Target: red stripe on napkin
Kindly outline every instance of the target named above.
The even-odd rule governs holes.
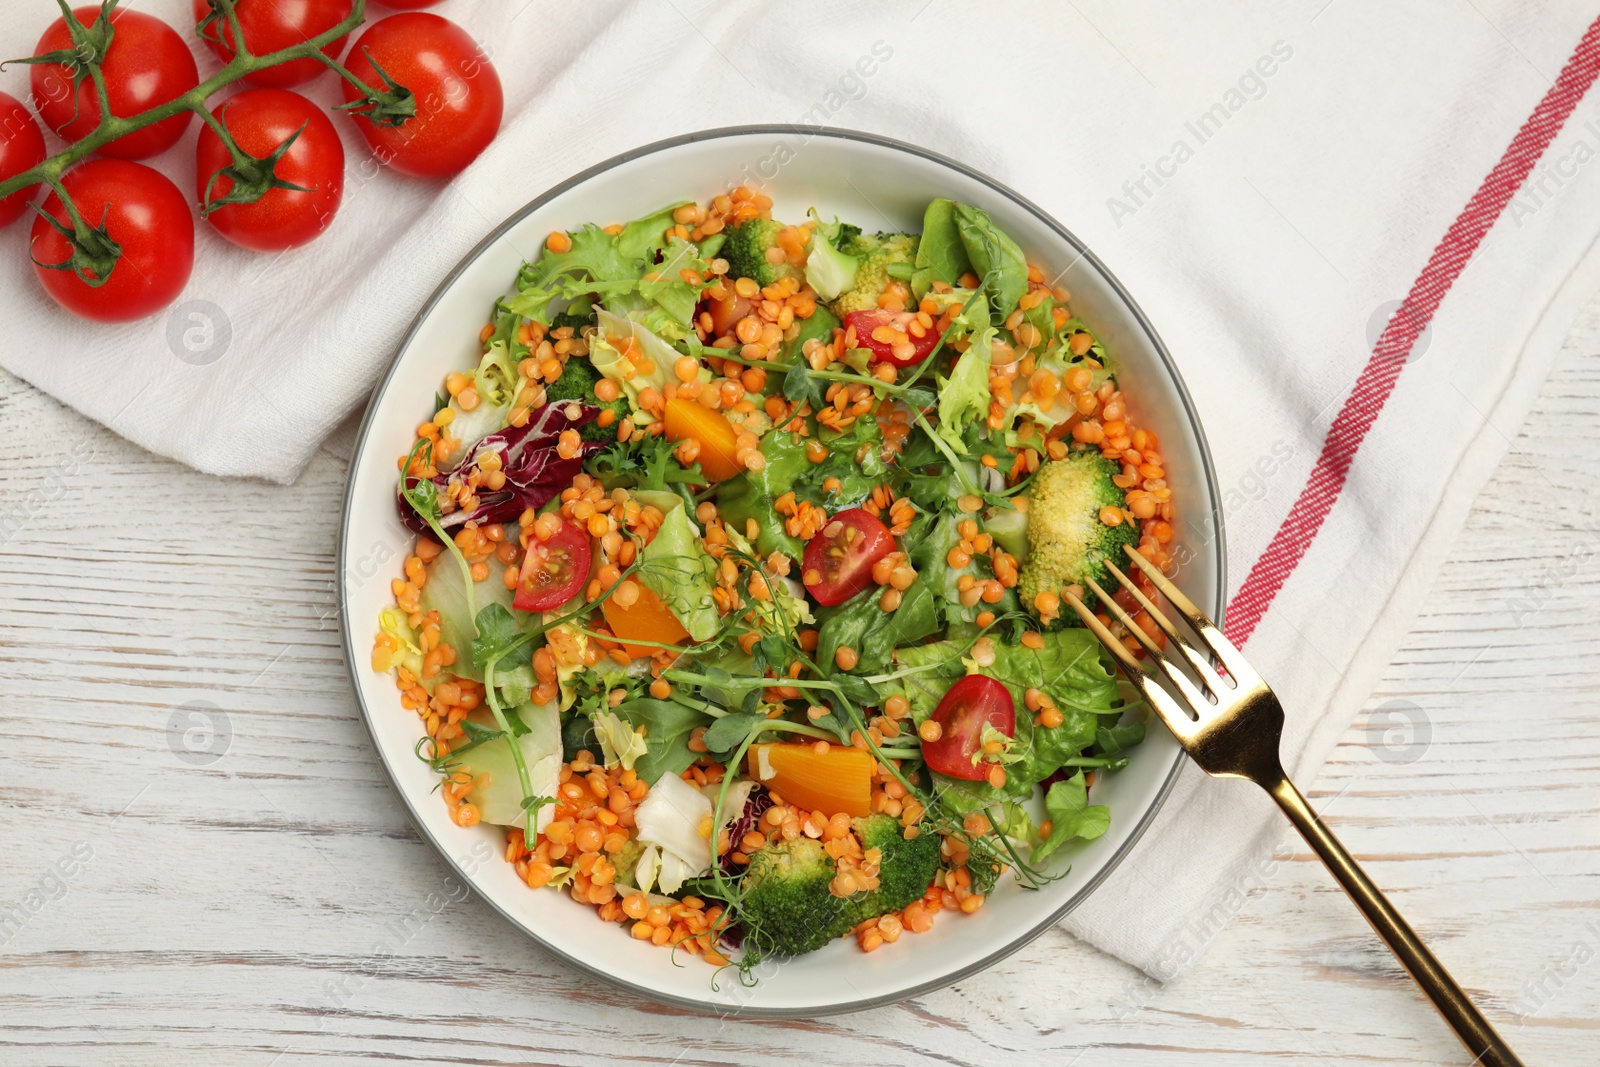
[[[1237,597],[1229,603],[1225,630],[1235,644],[1246,642],[1310,545],[1341,492],[1360,444],[1379,416],[1415,342],[1497,218],[1600,73],[1600,21],[1594,21],[1552,85],[1443,238],[1377,342],[1366,365],[1326,435],[1324,445],[1308,481],[1264,553],[1253,566]]]

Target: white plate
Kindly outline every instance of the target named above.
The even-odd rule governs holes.
[[[479,328],[524,261],[551,231],[636,218],[665,205],[753,181],[774,198],[777,217],[800,220],[809,206],[874,229],[917,230],[929,199],[947,197],[980,206],[1046,271],[1061,271],[1075,312],[1092,325],[1116,360],[1141,424],[1157,430],[1189,543],[1184,546],[1183,586],[1219,620],[1224,560],[1218,491],[1202,432],[1172,359],[1134,302],[1091,253],[1061,226],[1016,194],[965,167],[912,146],[869,135],[836,130],[783,126],[712,130],[650,145],[599,165],[539,197],[489,234],[444,281],[416,318],[366,412],[351,470],[340,547],[342,622],[355,691],[384,766],[419,830],[481,898],[540,944],[582,968],[651,998],[711,1012],[773,1017],[799,1017],[880,1005],[936,989],[998,961],[1055,923],[1094,890],[1139,838],[1176,778],[1182,752],[1165,730],[1153,729],[1126,769],[1095,784],[1094,799],[1112,808],[1110,832],[1070,854],[1071,873],[1039,891],[1022,890],[1007,876],[975,916],[941,915],[933,930],[865,955],[848,939],[802,957],[764,965],[753,988],[725,972],[713,988],[713,967],[632,939],[626,927],[604,922],[562,893],[529,889],[503,860],[501,829],[455,827],[433,789],[438,779],[413,752],[423,731],[416,715],[401,708],[392,679],[367,667],[378,615],[412,538],[398,521],[395,505],[396,463],[427,416],[444,375],[477,362]]]

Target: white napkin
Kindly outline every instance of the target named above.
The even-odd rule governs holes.
[[[835,2],[751,7],[685,0],[580,5],[449,0],[435,8],[489,44],[507,91],[507,120],[496,143],[457,181],[435,185],[360,171],[361,143],[345,129],[351,160],[346,201],[330,232],[309,247],[277,258],[240,252],[200,228],[197,269],[175,313],[114,330],[73,321],[50,304],[29,275],[24,224],[3,235],[0,364],[144,446],[214,473],[292,481],[323,439],[364,400],[415,311],[450,267],[499,221],[555,182],[623,150],[684,131],[745,122],[824,122],[925,144],[994,176],[1046,208],[1091,245],[1139,301],[1176,356],[1203,418],[1225,492],[1230,588],[1237,592],[1295,503],[1394,303],[1407,295],[1440,241],[1564,69],[1594,14],[1584,3],[1505,0],[1456,5],[1355,0],[1193,6],[1107,0],[974,6],[931,0],[864,6]],[[1389,658],[1476,493],[1521,421],[1576,310],[1599,288],[1600,104],[1582,101],[1435,313],[1313,542],[1255,628],[1246,651],[1291,709],[1284,761],[1308,783]],[[1187,772],[1142,845],[1067,925],[1077,934],[1162,979],[1182,971],[1261,877],[1250,872],[1283,828],[1269,802],[1249,787]],[[37,1],[0,31],[6,55],[27,53],[51,11]],[[158,164],[189,190],[193,134]],[[188,0],[148,0],[139,7],[182,25]],[[0,87],[24,97],[26,72],[12,67]],[[332,101],[331,77],[312,94]]]

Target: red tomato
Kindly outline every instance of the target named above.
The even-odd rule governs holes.
[[[183,38],[165,22],[142,12],[119,8],[110,16],[114,35],[101,65],[112,115],[126,118],[169,101],[196,87],[199,79],[196,64]],[[68,141],[77,142],[92,132],[100,121],[100,108],[93,79],[85,78],[74,93],[72,69],[56,62],[31,66],[31,90],[44,122]],[[186,130],[193,114],[187,111],[117,139],[98,150],[105,156],[124,159],[143,159],[170,148]],[[74,49],[65,20],[59,17],[46,29],[35,50],[36,55]],[[99,6],[76,7],[73,14],[86,26],[92,26],[99,16]]]
[[[254,203],[224,205],[205,216],[221,235],[237,245],[257,251],[275,251],[304,245],[326,229],[341,203],[345,152],[337,132],[324,111],[305,98],[289,90],[265,88],[244,91],[213,110],[245,152],[257,158],[266,158],[291,137],[296,137],[288,152],[275,165],[273,172],[277,178],[312,191],[274,188]],[[227,147],[208,125],[201,129],[196,148],[196,201],[206,204],[208,182],[212,202],[226,195],[235,185],[230,177],[211,178],[233,162]]]
[[[743,318],[751,312],[753,306],[750,300],[735,293],[730,285],[724,285],[725,296],[721,299],[708,297],[705,302],[705,309],[711,316],[711,332],[715,337],[727,334]]]
[[[251,53],[260,56],[302,43],[333,28],[349,16],[353,7],[353,0],[236,0],[235,9],[246,46]],[[247,75],[243,80],[251,85],[284,88],[310,81],[328,70],[327,66],[313,58],[294,60]],[[211,0],[193,0],[193,13],[197,24],[214,15],[202,35],[211,51],[225,63],[233,59],[235,52],[232,28],[227,19],[218,13]],[[347,40],[345,35],[322,49],[325,55],[337,60]]]
[[[555,534],[545,541],[535,539],[530,542],[520,574],[513,605],[517,609],[525,611],[546,611],[561,606],[577,595],[588,579],[592,556],[589,535],[575,524],[563,521]]]
[[[981,737],[985,726],[990,726],[1009,737],[1015,737],[1016,720],[1014,703],[1008,689],[997,680],[981,675],[967,675],[952,685],[940,702],[931,718],[941,726],[940,740],[921,743],[923,757],[931,769],[951,777],[975,781],[987,778],[990,763],[981,758],[974,762],[974,757],[980,753]]]
[[[465,168],[490,144],[499,128],[504,107],[502,87],[494,67],[470,35],[454,23],[436,15],[418,12],[390,16],[369,27],[352,47],[347,66],[362,82],[377,89],[386,86],[373,64],[414,95],[416,113],[398,126],[384,126],[357,112],[349,113],[378,160],[404,174],[420,177],[450,177]],[[348,80],[342,81],[345,102],[358,101],[362,95]]]
[[[185,286],[193,266],[194,226],[189,205],[176,186],[160,173],[142,164],[113,159],[95,159],[81,164],[64,174],[62,182],[81,216],[93,228],[103,225],[111,241],[121,247],[121,256],[104,275],[90,269],[91,275],[107,279],[97,287],[87,284],[70,269],[53,269],[39,264],[69,263],[74,253],[68,241],[42,216],[36,218],[31,231],[31,251],[36,273],[48,294],[64,308],[82,317],[103,322],[124,322],[146,317],[171,303]],[[46,213],[70,229],[72,223],[59,197],[53,192],[43,204]]]
[[[418,10],[438,4],[439,0],[378,0],[385,6],[393,9],[407,11]]]
[[[0,182],[14,177],[34,167],[45,159],[45,145],[42,133],[30,112],[17,99],[0,91]],[[6,226],[18,219],[27,209],[27,203],[40,186],[36,184],[20,190],[0,201],[0,227]]]
[[[916,313],[908,311],[897,313],[882,309],[851,312],[845,316],[844,325],[855,329],[855,345],[872,351],[876,361],[888,362],[900,367],[914,366],[926,359],[937,343],[939,335],[936,330],[928,330],[920,338],[908,332],[908,326],[916,317]],[[873,337],[874,331],[888,325],[902,336],[898,339],[887,342]]]
[[[806,589],[819,604],[826,606],[842,604],[873,584],[872,566],[895,549],[895,541],[889,529],[873,515],[860,508],[851,508],[838,513],[807,543],[803,558],[802,579]]]

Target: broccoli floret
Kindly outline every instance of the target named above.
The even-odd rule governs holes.
[[[753,218],[740,223],[726,230],[727,237],[720,254],[728,261],[731,276],[735,278],[750,278],[763,287],[773,284],[782,278],[799,274],[799,270],[781,258],[776,264],[767,259],[768,249],[778,248],[777,236],[785,227],[783,223],[769,218]]]
[[[894,265],[903,265],[908,276],[914,264],[919,238],[916,234],[880,233],[875,235],[855,234],[840,241],[840,251],[859,260],[852,285],[831,304],[832,309],[840,318],[852,312],[876,308],[879,296],[884,292],[891,279],[889,268]]]
[[[885,815],[876,815],[853,821],[864,850],[877,848],[881,854],[878,888],[860,896],[856,922],[901,909],[924,896],[938,868],[940,857],[940,836],[931,830],[907,841],[897,819]]]
[[[833,896],[828,889],[837,867],[818,841],[803,837],[763,847],[753,855],[745,878],[747,891],[737,908],[748,939],[779,955],[796,955],[812,951],[851,929],[855,912],[849,900]]]
[[[1125,521],[1110,527],[1100,521],[1099,512],[1106,506],[1123,508],[1126,494],[1111,480],[1121,468],[1095,450],[1070,453],[1066,459],[1044,463],[1031,482],[1026,532],[1029,551],[1022,566],[1017,590],[1023,604],[1031,609],[1039,592],[1057,592],[1069,585],[1085,586],[1086,579],[1092,579],[1104,587],[1112,586],[1104,563],[1108,560],[1125,563],[1124,545],[1137,545],[1139,534],[1137,524]]]
[[[636,872],[638,861],[645,849],[644,843],[631,836],[625,843],[622,849],[610,858],[615,870],[614,879],[617,884],[637,888]]]
[[[737,909],[749,944],[778,955],[799,955],[816,949],[844,935],[864,920],[905,907],[924,894],[937,870],[940,858],[938,834],[927,832],[907,841],[897,820],[884,814],[853,820],[853,826],[865,849],[880,849],[879,888],[843,899],[832,894],[829,887],[837,867],[818,841],[803,837],[768,845],[753,854],[745,879],[746,892]]]
[[[608,402],[602,401],[596,395],[595,387],[601,377],[589,359],[579,356],[568,359],[560,378],[546,386],[546,402],[576,401],[584,405],[612,411],[615,417],[609,419],[596,419],[579,428],[579,437],[586,442],[607,443],[616,440],[616,425],[630,414],[627,400],[620,396]]]

